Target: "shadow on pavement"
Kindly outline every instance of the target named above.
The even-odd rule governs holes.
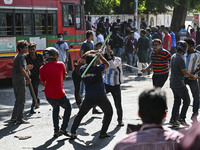
[[[115,132],[116,134],[120,129],[120,127],[116,126],[118,127],[115,127],[112,131],[107,134],[110,134],[111,136],[109,138],[101,139],[98,138],[99,134],[99,131],[91,135],[95,137],[90,141],[85,141],[81,139],[78,138],[74,140],[69,140],[69,141],[73,146],[75,150],[79,150],[86,149],[87,146],[87,150],[101,149],[107,146],[110,142],[111,141],[112,141],[115,136]],[[81,144],[82,143],[84,144]]]

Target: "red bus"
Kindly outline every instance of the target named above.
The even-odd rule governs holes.
[[[12,78],[12,69],[13,59],[17,52],[16,46],[16,42],[23,39],[29,42],[37,42],[37,51],[40,52],[47,47],[51,46],[54,47],[54,45],[57,41],[57,33],[64,33],[63,39],[67,42],[69,46],[70,58],[69,57],[70,63],[68,64],[72,64],[73,60],[78,59],[79,57],[80,46],[85,39],[84,9],[84,0],[0,0],[0,79],[8,78]]]

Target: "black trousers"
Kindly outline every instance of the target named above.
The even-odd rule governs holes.
[[[118,117],[118,121],[122,121],[123,116],[123,112],[121,102],[121,92],[120,85],[112,86],[105,84],[106,91],[107,93],[111,92],[112,95],[114,100],[115,105],[117,112]]]
[[[82,119],[89,111],[92,107],[97,105],[98,106],[101,108],[104,113],[103,126],[102,126],[100,134],[106,134],[107,131],[112,118],[113,112],[112,107],[106,95],[104,95],[102,96],[96,97],[91,99],[87,99],[87,97],[83,102],[80,111],[79,110],[78,114],[75,119],[72,126],[71,131],[72,134],[76,134],[76,131],[78,127],[79,126]]]
[[[77,105],[80,105],[82,103],[80,95],[80,90],[81,76],[79,75],[74,71],[73,70],[72,77],[73,81],[75,90],[74,92],[75,98]]]
[[[153,85],[154,87],[158,87],[162,88],[167,80],[168,78],[168,73],[161,75],[153,74],[152,81],[153,79]]]

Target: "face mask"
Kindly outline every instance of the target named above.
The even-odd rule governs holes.
[[[58,41],[63,41],[63,38],[58,38]]]

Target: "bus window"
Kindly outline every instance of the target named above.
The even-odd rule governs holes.
[[[84,29],[84,21],[83,14],[83,10],[81,6],[82,5],[76,5],[76,29]]]
[[[63,8],[62,6],[63,10],[62,8],[63,14],[62,12],[63,16],[63,26],[65,27],[74,26],[74,6],[72,5],[67,4],[63,4]]]
[[[23,25],[24,35],[32,35],[32,23],[31,14],[23,14]]]
[[[23,24],[22,18],[22,14],[17,13],[16,15],[15,13],[15,23],[16,35],[22,35],[23,34],[23,30],[22,25],[23,27],[22,22]]]
[[[56,14],[48,14],[48,34],[55,34],[53,35],[57,34],[57,25],[56,18]]]
[[[13,35],[13,25],[12,27],[13,23],[13,17],[12,13],[6,13],[0,12],[0,19],[1,17],[0,22],[0,36]]]
[[[35,21],[34,25],[34,29],[35,35],[42,35],[46,34],[45,30],[46,32],[46,23],[45,14],[34,14]]]

